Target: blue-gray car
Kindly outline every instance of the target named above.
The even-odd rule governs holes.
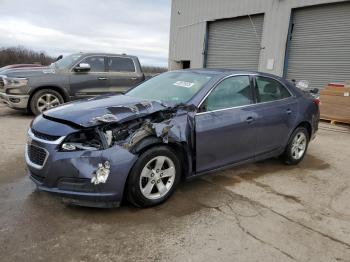
[[[319,100],[300,90],[291,83],[279,77],[265,73],[215,69],[192,69],[164,73],[137,86],[122,95],[106,95],[65,104],[46,111],[34,119],[28,131],[28,142],[26,148],[26,159],[29,176],[39,189],[59,195],[68,203],[80,205],[100,207],[111,207],[118,206],[124,198],[139,207],[148,207],[162,203],[170,197],[181,180],[193,178],[221,169],[274,157],[279,157],[287,164],[297,164],[304,158],[309,142],[315,137],[319,120]]]

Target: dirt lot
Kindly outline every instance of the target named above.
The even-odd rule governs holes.
[[[121,208],[106,210],[66,206],[58,199],[46,193],[38,192],[31,181],[25,176],[24,149],[26,130],[32,117],[0,106],[0,146],[1,152],[0,165],[0,247],[1,261],[152,261],[332,261],[350,261],[350,130],[322,124],[316,140],[311,143],[307,156],[299,166],[289,167],[283,165],[277,160],[269,160],[216,173],[181,185],[173,197],[162,206],[141,210],[125,204]]]

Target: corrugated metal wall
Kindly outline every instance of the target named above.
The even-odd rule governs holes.
[[[265,13],[263,34],[261,44],[265,48],[260,52],[259,70],[282,75],[283,71],[284,57],[290,17],[292,8],[335,2],[341,2],[341,0],[172,0],[172,7],[169,50],[169,69],[177,69],[181,65],[176,61],[187,60],[191,60],[191,67],[202,67],[204,60],[204,53],[206,26],[207,21],[213,21],[219,19],[258,14]],[[266,70],[267,61],[272,59],[274,60],[274,66],[272,70]]]
[[[318,88],[323,88],[328,82],[341,82],[350,79],[350,2],[344,3],[298,9],[293,12],[293,29],[289,51],[287,79],[306,80],[310,81],[310,86]]]
[[[261,48],[261,39],[263,28],[264,15],[254,15],[254,16],[220,20],[218,21],[210,22],[208,28],[208,46],[206,66],[209,68],[230,68],[250,70],[258,70],[259,66],[259,60]]]

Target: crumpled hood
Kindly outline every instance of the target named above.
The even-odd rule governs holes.
[[[125,95],[107,95],[73,102],[54,108],[43,113],[44,118],[60,121],[70,122],[70,123],[84,127],[89,127],[96,126],[102,123],[120,123],[144,116],[166,109],[168,106],[156,101],[150,101]]]

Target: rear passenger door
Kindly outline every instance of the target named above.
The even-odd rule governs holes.
[[[110,56],[108,59],[108,63],[109,79],[108,83],[109,89],[111,93],[122,93],[139,83],[143,80],[143,75],[137,72],[136,67],[133,60],[129,57],[117,56]]]
[[[297,102],[295,97],[290,92],[286,86],[279,81],[270,77],[260,76],[255,76],[255,90],[257,102],[255,106],[256,120],[256,128],[258,133],[256,151],[256,158],[257,156],[275,152],[277,150],[282,150],[285,146],[289,138],[290,133],[295,124],[297,109]]]

